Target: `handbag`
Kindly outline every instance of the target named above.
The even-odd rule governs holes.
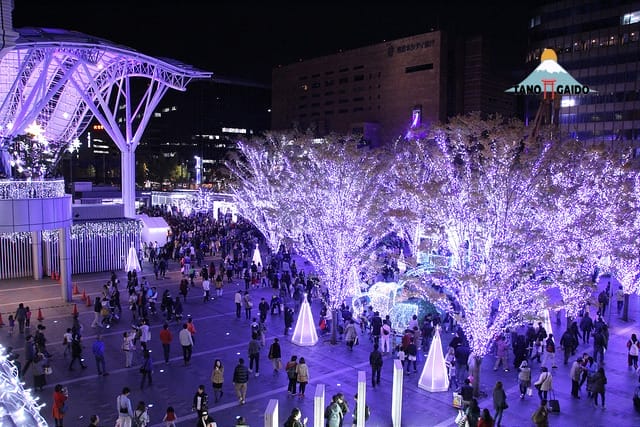
[[[48,366],[44,366],[43,371],[45,375],[51,375],[53,372],[53,370],[51,366],[47,365]]]
[[[528,387],[527,390],[527,394],[528,396],[532,396],[533,392],[532,388],[530,387]]]
[[[458,427],[463,427],[466,425],[467,421],[467,417],[465,413],[462,409],[460,409],[455,419],[455,422]]]

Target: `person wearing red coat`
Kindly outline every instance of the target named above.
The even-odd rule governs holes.
[[[52,414],[55,421],[55,427],[63,427],[63,423],[64,415],[66,411],[66,402],[68,398],[68,393],[67,389],[60,384],[57,384],[54,389],[53,397]]]

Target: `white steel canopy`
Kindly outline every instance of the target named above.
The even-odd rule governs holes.
[[[135,179],[135,151],[150,117],[162,97],[169,88],[183,91],[193,78],[210,78],[212,74],[172,60],[151,57],[103,39],[72,31],[43,28],[23,28],[15,30],[20,34],[15,44],[0,59],[0,138],[4,141],[25,132],[26,128],[35,123],[47,141],[70,142],[84,131],[93,117],[97,119],[122,152],[122,190],[126,217],[134,217]],[[149,79],[142,91],[132,90],[132,78]]]

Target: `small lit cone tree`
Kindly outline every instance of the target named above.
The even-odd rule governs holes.
[[[321,281],[328,290],[328,298],[325,302],[332,313],[331,343],[336,343],[337,314],[341,304],[353,293],[354,287],[352,270],[361,271],[370,261],[370,255],[390,230],[389,222],[384,219],[388,201],[383,184],[388,167],[376,153],[365,147],[360,147],[356,138],[332,136],[319,141],[307,137],[296,140],[301,154],[291,160],[294,181],[289,184],[288,196],[280,199],[282,210],[291,212],[291,223],[296,226],[289,232],[296,248],[314,267]]]
[[[307,297],[305,293],[291,341],[292,343],[301,346],[312,346],[316,344],[318,340],[318,337],[315,323]]]
[[[477,114],[453,118],[446,126],[435,128],[429,138],[433,143],[424,144],[426,168],[434,172],[429,181],[422,185],[425,229],[440,230],[440,247],[450,253],[449,264],[427,273],[418,282],[418,287],[427,298],[456,317],[468,340],[473,357],[472,366],[474,393],[479,394],[480,367],[483,357],[488,354],[494,339],[506,327],[539,315],[546,306],[545,285],[533,277],[534,270],[549,263],[548,255],[549,235],[539,219],[550,190],[563,191],[562,186],[552,187],[550,163],[563,162],[568,168],[570,159],[560,145],[540,138],[528,139],[527,130],[520,121],[497,118],[481,120]],[[410,164],[408,168],[419,168],[420,164]]]
[[[424,367],[418,382],[418,387],[431,392],[440,392],[449,390],[449,381],[440,334],[440,327],[437,325],[435,332]]]
[[[292,142],[296,138],[295,134],[283,134],[269,133],[263,138],[237,142],[240,155],[228,162],[227,167],[230,171],[234,180],[230,185],[230,192],[241,216],[251,222],[264,236],[268,245],[273,252],[278,251],[283,240],[291,226],[288,222],[289,212],[285,211],[281,202],[288,197],[289,185],[293,185],[294,177],[290,176],[291,170],[288,159],[296,157],[295,151],[296,147]]]

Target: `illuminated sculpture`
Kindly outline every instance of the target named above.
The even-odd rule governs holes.
[[[0,82],[0,98],[5,100],[0,107],[0,155],[5,171],[10,175],[6,143],[18,135],[23,135],[27,127],[34,125],[40,129],[43,138],[56,144],[71,142],[83,132],[94,117],[104,126],[104,130],[121,151],[122,196],[125,216],[131,218],[135,217],[135,151],[142,138],[143,133],[156,107],[168,89],[184,91],[191,79],[208,78],[212,75],[177,62],[154,58],[106,40],[76,32],[57,29],[33,28],[17,29],[19,36],[14,45],[0,55],[0,66],[3,78]]]
[[[136,271],[138,272],[142,270],[138,258],[136,249],[132,241],[127,257],[125,269],[127,272]]]
[[[434,336],[430,348],[427,359],[424,365],[418,384],[419,388],[432,392],[440,392],[449,390],[449,383],[440,334],[440,326],[436,326]]]
[[[318,340],[318,337],[315,324],[308,299],[305,293],[291,341],[294,344],[301,346],[312,346],[316,344]]]
[[[23,384],[19,377],[17,368],[5,353],[5,348],[0,344],[0,425],[7,426],[23,426],[48,427],[47,421],[40,414],[41,409],[46,404],[38,404],[38,397],[34,397],[31,393],[29,389],[24,389]]]

